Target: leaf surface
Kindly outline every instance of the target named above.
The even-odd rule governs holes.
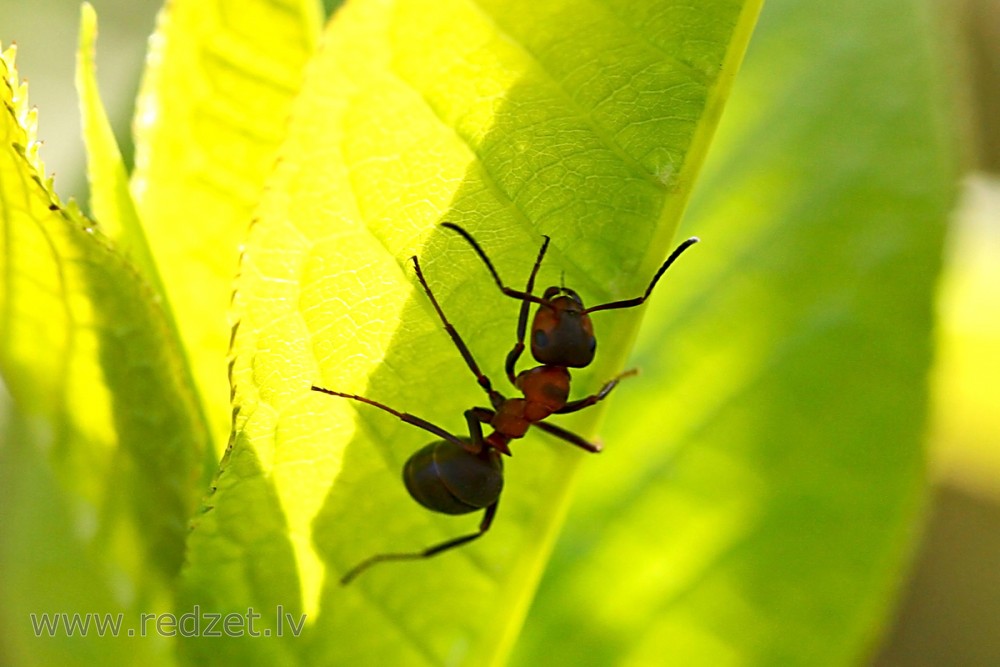
[[[644,376],[620,390],[603,430],[609,443],[602,465],[587,468],[576,505],[530,616],[515,663],[531,665],[553,654],[570,664],[844,665],[862,663],[893,599],[924,499],[924,439],[933,300],[946,218],[954,200],[958,160],[929,2],[908,1],[824,3],[768,2],[684,227],[705,241],[655,296],[634,357]]]
[[[238,2],[234,0],[179,0],[165,4],[152,37],[135,118],[136,165],[132,177],[132,192],[193,370],[220,453],[231,428],[226,362],[232,321],[227,316],[239,253],[267,174],[272,170],[277,148],[285,135],[290,104],[298,92],[304,67],[316,45],[322,10],[316,0]]]
[[[116,245],[162,294],[162,287],[137,215],[128,185],[128,176],[105,109],[99,95],[96,70],[95,53],[97,34],[97,15],[92,5],[85,1],[81,6],[81,19],[76,72],[76,86],[80,100],[82,128],[88,159],[88,180],[93,217],[99,220],[103,232],[115,241]]]
[[[28,613],[164,609],[167,582],[176,577],[182,561],[188,521],[205,486],[207,438],[179,351],[150,285],[73,204],[61,204],[38,156],[35,112],[28,107],[26,87],[18,81],[11,48],[0,59],[0,333],[0,371],[15,404],[8,439],[0,449],[4,502],[0,504],[0,567],[4,571],[3,611],[11,629],[10,644],[30,662],[54,664],[94,649],[90,639],[50,643],[32,636]],[[163,646],[149,645],[137,652],[156,654]],[[132,659],[114,647],[108,656]]]
[[[209,506],[193,531],[186,585],[188,603],[230,610],[260,607],[273,633],[275,607],[308,615],[307,641],[274,642],[263,657],[251,641],[190,642],[186,649],[195,663],[209,654],[252,662],[419,664],[491,664],[505,661],[562,518],[581,453],[564,443],[531,432],[507,464],[507,486],[495,527],[481,542],[426,562],[381,565],[344,588],[338,578],[358,561],[380,551],[411,551],[474,530],[479,517],[445,517],[426,512],[408,498],[398,475],[406,458],[434,437],[373,408],[308,391],[311,383],[365,395],[461,434],[464,410],[487,402],[412,276],[411,256],[418,255],[435,294],[483,368],[506,393],[502,362],[514,341],[518,303],[502,296],[469,246],[437,224],[448,219],[471,229],[509,283],[521,288],[545,233],[553,239],[538,285],[571,284],[590,304],[637,295],[662,262],[755,18],[758,3],[716,2],[694,9],[681,3],[451,3],[349,2],[333,19],[294,110],[291,131],[246,247],[235,304],[238,321],[233,372],[238,429]],[[573,378],[579,387],[590,388],[618,372],[639,317],[625,312],[601,330],[601,361]],[[562,423],[585,434],[592,434],[596,409]]]

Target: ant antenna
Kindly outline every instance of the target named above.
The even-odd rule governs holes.
[[[603,310],[629,308],[640,305],[646,301],[660,278],[665,272],[683,252],[696,243],[701,240],[697,237],[691,237],[678,246],[659,269],[649,284],[643,296],[634,298],[606,303],[586,309],[585,313],[591,313]]]
[[[453,222],[444,222],[440,225],[455,232],[464,238],[479,256],[491,274],[496,284],[505,295],[521,300],[541,305],[550,306],[549,302],[540,297],[510,288],[505,286],[493,264],[476,240],[463,228]],[[536,271],[546,251],[550,240],[547,235],[543,235],[544,241],[536,263]]]

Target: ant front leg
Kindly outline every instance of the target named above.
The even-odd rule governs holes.
[[[562,408],[556,411],[556,414],[566,414],[575,412],[591,406],[602,400],[618,385],[621,380],[636,375],[639,369],[631,369],[620,374],[608,382],[596,393],[587,397],[566,403]]]
[[[449,540],[417,552],[407,553],[392,553],[375,555],[363,561],[345,574],[341,579],[341,584],[345,585],[369,568],[377,563],[389,561],[413,560],[429,558],[451,549],[461,546],[481,537],[488,531],[491,526],[497,511],[499,500],[498,500],[486,508],[477,532]]]
[[[517,330],[517,340],[514,346],[507,356],[505,364],[505,368],[509,381],[516,386],[516,378],[515,365],[525,347],[524,341],[525,337],[530,306],[530,300],[522,300],[519,315]],[[525,293],[531,296],[536,277],[550,240],[548,236],[544,236],[544,239],[526,285]]]

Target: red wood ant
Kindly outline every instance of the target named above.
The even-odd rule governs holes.
[[[578,400],[569,401],[570,369],[589,366],[596,352],[596,340],[589,314],[597,311],[637,307],[646,301],[661,276],[679,256],[699,239],[691,237],[675,249],[655,274],[642,296],[586,308],[577,292],[565,287],[549,287],[541,297],[532,294],[536,277],[550,240],[546,235],[523,292],[507,287],[478,243],[467,231],[452,222],[441,225],[461,235],[481,258],[503,294],[521,301],[516,343],[506,357],[505,370],[509,379],[524,397],[508,399],[493,388],[490,380],[479,368],[466,344],[446,317],[424,277],[417,256],[411,257],[419,282],[466,363],[490,399],[492,408],[474,407],[464,412],[470,436],[459,437],[425,420],[364,397],[315,386],[311,390],[366,403],[441,438],[417,451],[404,465],[403,480],[408,492],[419,504],[432,511],[455,515],[485,510],[477,532],[454,538],[417,552],[377,554],[361,562],[343,576],[340,583],[347,584],[370,566],[383,561],[427,558],[475,540],[485,534],[493,522],[503,486],[502,454],[510,456],[509,441],[523,437],[531,425],[591,453],[600,452],[601,446],[567,430],[543,421],[552,414],[566,414],[582,410],[604,399],[622,379],[637,372],[633,368],[606,382],[598,392]],[[516,364],[525,347],[528,313],[532,303],[539,305],[531,326],[531,352],[539,366],[514,374]],[[484,437],[482,424],[488,424],[493,431]]]

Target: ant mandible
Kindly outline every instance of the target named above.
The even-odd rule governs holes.
[[[637,372],[632,368],[604,384],[597,393],[569,402],[570,368],[588,367],[596,352],[596,340],[589,314],[597,311],[637,307],[646,301],[661,276],[684,251],[699,240],[694,236],[677,247],[655,274],[642,296],[585,308],[577,292],[565,287],[549,287],[540,298],[532,293],[536,276],[551,239],[545,236],[523,292],[505,286],[485,252],[468,231],[448,221],[441,225],[461,235],[481,258],[503,294],[521,301],[516,343],[506,357],[505,370],[509,380],[523,394],[523,398],[507,398],[494,389],[438,303],[424,277],[417,256],[411,258],[419,282],[465,362],[489,397],[492,408],[475,407],[464,412],[470,437],[458,437],[428,421],[359,395],[339,392],[313,385],[311,390],[368,404],[442,438],[420,449],[405,462],[402,478],[409,493],[419,504],[432,511],[456,515],[485,510],[477,531],[416,552],[377,554],[359,563],[342,577],[341,584],[346,584],[377,562],[428,558],[476,539],[488,531],[494,519],[503,485],[502,454],[510,456],[509,441],[523,437],[531,424],[590,453],[600,452],[601,446],[543,420],[553,414],[567,414],[592,406],[606,397],[622,379]],[[529,311],[532,303],[539,305],[531,326],[531,354],[540,365],[515,375],[515,366],[523,351]],[[488,424],[494,431],[485,437],[481,424]]]

